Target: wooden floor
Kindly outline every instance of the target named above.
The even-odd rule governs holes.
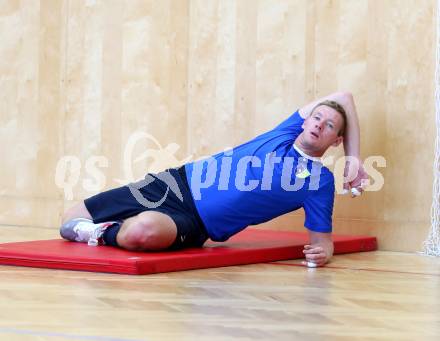
[[[0,266],[0,340],[9,340],[219,340],[440,340],[440,259],[402,253],[371,252],[337,256],[326,268],[308,269],[298,266],[299,260],[273,263],[140,276],[119,275]],[[17,227],[0,227],[0,242],[52,238],[57,237],[57,232],[50,229],[36,229]]]

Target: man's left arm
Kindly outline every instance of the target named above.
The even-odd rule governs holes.
[[[311,262],[316,264],[318,266],[322,266],[326,264],[330,259],[333,255],[334,249],[333,243],[332,236],[331,232],[327,233],[316,232],[309,230],[309,236],[310,244],[304,246],[303,252],[306,259],[303,263],[303,265],[307,265],[307,262]]]

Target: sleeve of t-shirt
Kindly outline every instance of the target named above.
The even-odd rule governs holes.
[[[300,115],[298,110],[297,110],[286,119],[273,129],[276,130],[286,130],[291,132],[300,133],[303,131],[302,125],[304,121],[304,120]]]
[[[304,226],[312,231],[326,233],[332,232],[332,217],[334,202],[334,195],[335,191],[334,180],[317,190],[310,190],[311,193],[305,201],[303,206],[305,213],[305,219]]]

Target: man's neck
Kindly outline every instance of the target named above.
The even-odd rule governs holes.
[[[316,161],[321,162],[321,158],[322,154],[320,155],[314,154],[311,152],[307,151],[307,149],[303,148],[303,147],[297,139],[294,143],[293,146],[296,151],[302,156],[313,161]]]

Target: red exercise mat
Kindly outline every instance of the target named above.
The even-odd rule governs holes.
[[[196,248],[179,251],[155,252],[132,252],[113,247],[105,246],[92,247],[86,244],[66,241],[61,239],[8,243],[0,244],[0,264],[33,267],[131,274],[145,274],[246,264],[303,258],[303,246],[308,243],[308,233],[266,230],[249,228],[230,238],[227,242],[219,243],[208,241],[203,248]],[[363,236],[351,236],[333,235],[336,254],[376,250],[377,242],[375,237]]]

